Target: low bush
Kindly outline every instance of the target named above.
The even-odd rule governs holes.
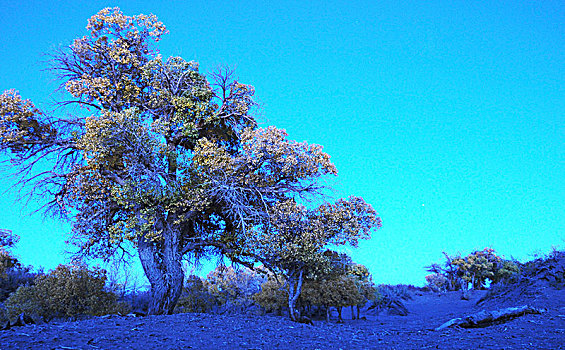
[[[205,286],[204,283],[200,277],[191,274],[187,279],[180,298],[175,308],[175,312],[198,312],[203,313],[213,311],[214,308],[218,303],[215,296],[211,294]]]
[[[125,313],[129,311],[126,305],[118,302],[115,294],[105,288],[106,278],[104,270],[97,268],[90,269],[83,265],[59,265],[56,269],[45,275],[40,275],[35,278],[34,285],[21,286],[7,299],[5,304],[7,308],[9,317],[14,317],[21,313],[40,316],[47,321],[57,317],[67,318],[82,315],[101,315],[113,313]]]
[[[393,286],[389,285],[379,285],[375,293],[375,297],[370,309],[376,309],[379,311],[387,310],[390,314],[401,315],[403,316],[408,314],[408,311],[404,304],[404,301],[412,299],[412,294],[408,285],[397,285]]]
[[[426,284],[429,289],[435,292],[445,292],[449,290],[449,283],[447,278],[443,275],[438,273],[433,273],[435,274],[428,275],[425,277],[427,284]]]
[[[33,272],[31,267],[16,266],[9,269],[0,277],[0,302],[4,301],[14,292],[21,286],[26,285],[32,285],[35,278],[38,274]]]

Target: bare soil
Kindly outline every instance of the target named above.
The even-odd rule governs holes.
[[[72,322],[52,322],[48,324],[23,326],[0,332],[0,349],[214,349],[435,349],[565,349],[565,291],[551,288],[538,288],[536,294],[525,297],[515,296],[490,299],[478,306],[477,302],[486,292],[474,292],[470,300],[461,300],[459,291],[439,295],[429,292],[416,292],[413,299],[406,302],[409,316],[365,315],[368,320],[346,320],[344,324],[316,321],[314,326],[295,323],[284,317],[244,315],[180,314],[165,316],[131,317],[117,316],[98,317]],[[471,329],[451,328],[440,331],[433,330],[448,320],[484,310],[494,310],[509,306],[527,305],[547,308],[545,313],[538,315],[525,315],[506,322],[485,327]]]

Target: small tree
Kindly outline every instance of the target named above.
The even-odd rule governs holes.
[[[296,304],[301,292],[304,281],[307,277],[313,277],[330,269],[331,255],[324,255],[325,249],[328,245],[349,245],[356,247],[360,239],[369,239],[371,230],[381,226],[381,220],[373,209],[361,197],[351,197],[347,200],[341,199],[333,204],[324,204],[315,209],[310,210],[290,199],[275,206],[270,218],[270,225],[264,226],[260,232],[251,238],[251,244],[255,250],[271,268],[285,277],[288,287],[288,305],[291,319],[296,321],[299,317],[296,313]]]
[[[458,274],[466,283],[470,283],[473,289],[484,289],[486,280],[488,279],[493,281],[499,266],[502,262],[502,258],[496,255],[494,249],[488,248],[483,249],[485,250],[473,252],[464,258],[457,258],[452,261],[451,264],[457,267]]]
[[[201,313],[209,311],[216,305],[217,301],[214,295],[211,294],[200,277],[191,274],[187,279],[180,298],[175,310],[179,312],[201,312]]]
[[[442,275],[445,279],[445,285],[439,288],[444,288],[449,291],[455,291],[461,289],[461,278],[458,273],[458,267],[452,264],[455,259],[459,259],[461,257],[458,255],[454,257],[449,255],[445,252],[442,252],[446,259],[443,265],[435,263],[431,265],[426,267],[426,270],[432,274],[429,278],[433,280],[432,286],[428,283],[432,289],[436,288],[436,284],[442,279],[436,277]],[[426,281],[428,278],[426,276]]]

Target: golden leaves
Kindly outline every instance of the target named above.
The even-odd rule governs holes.
[[[269,225],[265,226],[262,232],[251,239],[252,243],[261,254],[272,259],[272,264],[284,270],[300,267],[306,270],[315,269],[329,259],[324,253],[325,246],[332,245],[342,245],[349,244],[356,247],[359,239],[369,239],[371,230],[380,227],[380,218],[376,216],[375,211],[359,197],[351,197],[347,200],[341,199],[333,204],[325,204],[313,210],[308,209],[292,200],[278,202],[272,207],[269,219]],[[363,274],[362,268],[357,272]]]
[[[283,130],[271,126],[267,128],[246,128],[241,137],[242,151],[237,163],[246,164],[256,171],[256,178],[258,186],[272,185],[284,180],[290,183],[307,179],[314,179],[327,174],[337,175],[337,169],[331,162],[328,154],[324,153],[320,145],[309,145],[305,142],[299,143],[287,139],[288,134]]]
[[[56,131],[49,124],[42,122],[40,118],[42,112],[37,109],[31,101],[22,99],[18,92],[14,90],[6,90],[0,96],[0,123],[1,149],[8,147],[14,152],[24,151],[38,145],[47,139],[55,137]]]
[[[108,33],[116,34],[126,30],[132,36],[139,35],[140,30],[147,33],[150,36],[156,41],[159,41],[162,35],[168,33],[166,28],[163,23],[159,21],[155,15],[146,15],[128,16],[124,15],[118,7],[113,8],[105,8],[100,11],[89,19],[86,29],[90,31],[93,37],[97,37],[103,34]]]

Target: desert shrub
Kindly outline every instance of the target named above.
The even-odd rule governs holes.
[[[266,280],[266,276],[246,268],[235,269],[231,266],[219,266],[208,274],[204,284],[210,294],[214,296],[220,306],[227,304],[237,306],[248,305],[253,302],[252,296],[261,290],[261,284]]]
[[[14,245],[19,241],[19,236],[15,235],[10,230],[0,229],[0,278],[5,277],[6,272],[13,268],[21,266],[18,259],[12,255],[9,251],[9,249],[14,247]]]
[[[336,269],[329,270],[326,274],[316,276],[316,278],[304,280],[301,293],[298,300],[297,305],[301,312],[310,316],[317,316],[326,315],[330,307],[334,307],[339,311],[341,321],[341,311],[343,307],[352,306],[362,306],[369,300],[374,299],[375,289],[367,268],[362,265],[352,263],[348,265],[338,265]],[[260,292],[254,294],[253,299],[256,302],[268,312],[276,312],[280,315],[284,309],[288,309],[288,286],[282,276],[277,279],[271,274],[267,281],[262,284]]]
[[[518,263],[510,260],[503,260],[498,266],[497,270],[494,274],[493,281],[492,279],[493,284],[497,284],[503,281],[509,280],[516,276],[520,274],[521,271]]]
[[[405,299],[406,300],[412,299],[412,295],[409,287],[405,285],[397,285],[393,286],[389,285],[379,285],[376,290],[373,303],[369,309],[377,309],[378,311],[387,310],[390,314],[401,315],[407,315],[408,311],[404,304]]]
[[[216,297],[209,292],[200,277],[191,274],[187,279],[180,298],[175,308],[175,312],[200,312],[202,313],[212,311],[217,302]]]
[[[8,314],[8,312],[4,304],[2,303],[0,303],[0,326],[4,325],[5,323],[9,321]]]
[[[271,275],[266,282],[261,285],[261,290],[253,295],[252,298],[255,302],[265,309],[266,312],[275,312],[280,315],[282,314],[282,310],[288,306],[288,293],[286,289],[286,286],[282,277],[275,278],[275,276]]]
[[[33,272],[31,267],[26,267],[19,265],[9,269],[5,272],[3,276],[0,276],[0,302],[4,301],[14,292],[22,285],[32,285],[35,278],[38,274]]]
[[[149,305],[151,300],[151,295],[150,291],[146,290],[141,291],[137,290],[133,290],[123,296],[121,300],[129,305],[131,311],[142,314],[147,314],[149,309]]]
[[[466,282],[471,284],[473,289],[485,289],[487,279],[493,281],[498,268],[502,263],[502,257],[497,256],[494,250],[490,248],[486,248],[481,251],[475,251],[463,258],[460,257],[453,260],[451,264],[457,267],[459,276]]]
[[[5,248],[0,247],[0,278],[6,277],[6,273],[10,270],[12,269],[20,266],[18,259],[11,255],[11,253],[4,249]]]
[[[462,285],[462,280],[459,275],[458,270],[456,266],[452,264],[453,260],[460,258],[460,255],[455,256],[451,256],[444,252],[443,253],[446,259],[443,264],[439,264],[435,263],[430,265],[426,267],[426,270],[434,275],[439,275],[443,276],[446,280],[445,287],[447,291],[455,291],[460,289]],[[433,290],[431,286],[428,287]]]
[[[20,286],[6,301],[6,306],[10,317],[16,316],[21,313],[34,314],[42,317],[47,321],[56,317],[75,317],[81,315],[102,315],[110,313],[127,312],[126,306],[117,302],[117,298],[115,294],[105,289],[106,278],[104,270],[97,268],[90,269],[83,265],[59,265],[56,269],[45,275],[40,275],[35,278],[34,285],[30,286]]]
[[[443,275],[439,273],[433,273],[435,274],[428,275],[425,277],[426,281],[426,285],[430,288],[429,289],[435,292],[444,292],[448,290],[449,290],[449,288],[448,279]]]
[[[32,268],[23,266],[16,257],[9,252],[9,248],[13,248],[20,238],[9,230],[0,229],[0,302],[5,301],[11,293],[15,292],[19,286],[27,284],[32,284],[36,274],[31,272]]]

